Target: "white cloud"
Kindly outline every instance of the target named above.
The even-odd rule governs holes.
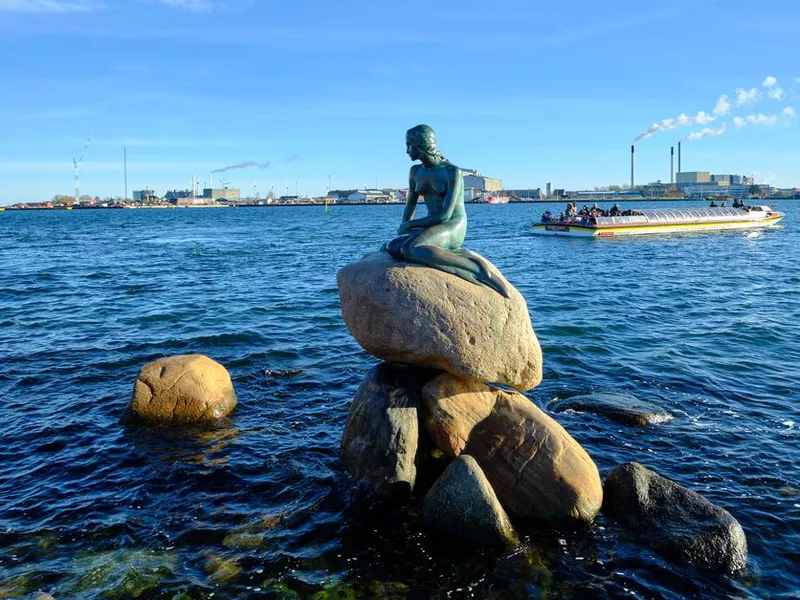
[[[756,88],[752,88],[748,90],[741,88],[737,88],[736,92],[737,96],[736,105],[737,107],[749,104],[754,104],[759,100],[761,95],[760,91]]]
[[[104,7],[103,3],[97,0],[0,0],[0,11],[15,12],[54,13],[85,12],[92,12],[100,9]]]
[[[767,76],[762,84],[763,87],[769,87],[774,86],[777,82],[777,78],[773,76]]]
[[[792,118],[796,116],[796,112],[794,108],[790,106],[788,106],[783,109],[782,114]]]
[[[772,126],[776,124],[778,120],[778,115],[772,115],[768,116],[761,113],[757,113],[759,114],[749,115],[746,118],[747,122],[751,124],[756,125]]]
[[[746,121],[743,117],[737,116],[733,118],[733,122],[735,126],[737,129],[745,126],[746,125]]]
[[[683,141],[690,141],[709,137],[713,137],[722,135],[726,132],[727,128],[725,124],[724,124],[717,128],[705,128],[701,131],[693,132],[683,139]]]
[[[767,94],[769,98],[777,100],[781,100],[784,98],[785,94],[783,89],[779,87],[775,87],[777,88],[770,89]]]
[[[722,95],[718,100],[712,112],[715,115],[725,115],[729,113],[731,109],[731,104],[727,95]]]

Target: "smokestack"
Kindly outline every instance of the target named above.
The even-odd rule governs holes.
[[[634,145],[631,145],[631,181],[630,186],[633,190],[635,183],[635,149]]]
[[[681,162],[681,142],[678,142],[678,169],[677,173],[679,174],[682,173]]]
[[[670,158],[670,184],[672,185],[674,182],[674,146],[671,147]]]

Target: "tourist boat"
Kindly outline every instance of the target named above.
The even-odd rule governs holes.
[[[707,207],[643,209],[627,210],[616,216],[584,216],[570,217],[563,220],[551,218],[544,216],[540,222],[533,225],[534,234],[579,237],[613,237],[634,235],[752,229],[777,224],[785,215],[767,206],[747,206],[742,208],[724,207],[715,208]]]

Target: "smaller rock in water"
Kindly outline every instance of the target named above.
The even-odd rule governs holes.
[[[629,528],[642,534],[646,543],[665,557],[712,570],[736,574],[746,568],[747,548],[745,535],[740,524],[730,513],[693,491],[689,490],[635,462],[630,462],[617,467],[607,477],[604,490],[603,510]]]
[[[381,498],[400,498],[411,493],[415,485],[417,473],[416,461],[419,444],[419,411],[421,387],[440,372],[388,363],[382,363],[371,369],[359,388],[351,404],[341,443],[341,454],[343,463],[363,491]]]
[[[443,532],[483,546],[506,547],[518,544],[518,537],[511,523],[479,465],[473,457],[462,454],[452,462],[426,495],[422,509],[422,517],[430,526]]]
[[[142,367],[135,383],[132,399],[121,420],[126,423],[140,422],[154,424],[175,425],[212,422],[230,414],[236,406],[237,401],[231,378],[225,367],[203,355],[194,354],[167,357],[149,363]]]
[[[563,412],[567,410],[573,410],[581,412],[592,412],[606,417],[613,421],[627,425],[642,426],[666,422],[674,418],[669,412],[658,405],[640,400],[627,394],[605,393],[589,394],[553,401],[547,407],[554,412]]]

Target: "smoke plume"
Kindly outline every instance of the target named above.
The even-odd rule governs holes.
[[[732,99],[726,93],[719,97],[711,113],[700,111],[693,117],[682,112],[678,117],[666,119],[655,123],[636,137],[634,143],[641,141],[657,133],[671,130],[677,127],[689,125],[706,125],[722,117],[730,114],[736,108],[753,105],[765,99],[782,100],[786,97],[786,93],[778,84],[778,79],[771,75],[766,77],[760,87],[744,88],[737,88]],[[720,135],[725,132],[725,125],[715,128],[707,128],[689,135],[686,139],[695,139]],[[747,123],[750,117],[744,117],[744,121],[739,117],[734,117],[734,123],[738,128],[740,122]],[[795,82],[800,83],[800,78],[796,78]]]
[[[696,116],[689,116],[683,113],[677,117],[663,120],[659,123],[655,123],[645,131],[639,134],[634,140],[635,143],[648,138],[657,133],[670,130],[680,126],[696,124],[704,125],[713,122],[717,118],[703,111],[699,111]]]
[[[226,166],[222,168],[211,171],[211,174],[221,173],[226,172],[232,170],[242,169],[251,167],[255,167],[259,169],[267,169],[271,166],[271,161],[260,163],[253,161],[245,161],[237,164]]]
[[[727,130],[727,126],[724,124],[717,128],[705,128],[700,131],[694,132],[685,137],[682,141],[690,141],[709,137],[713,137],[723,135]]]

